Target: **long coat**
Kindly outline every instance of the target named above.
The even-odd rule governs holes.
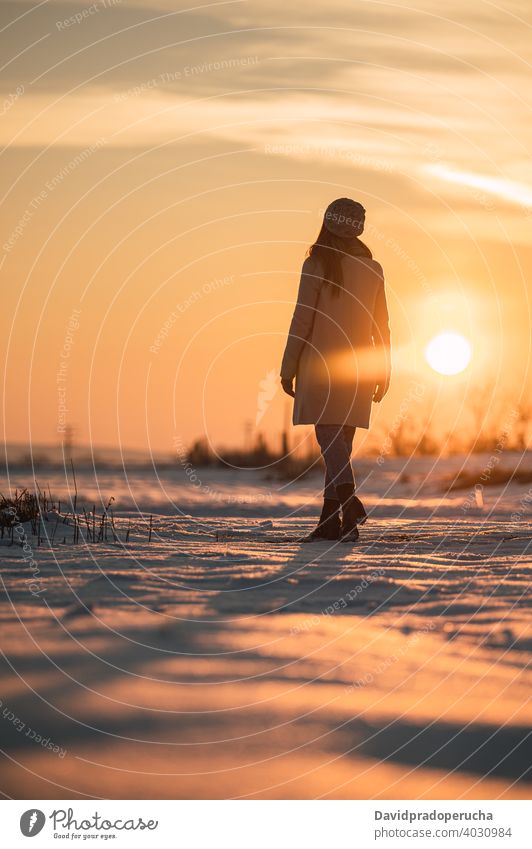
[[[390,337],[383,271],[379,263],[371,259],[347,255],[342,257],[343,288],[324,281],[319,260],[308,256],[303,265],[298,295],[281,367],[281,378],[296,379],[293,424],[332,424],[368,428],[373,394],[377,383],[383,379],[387,366]]]

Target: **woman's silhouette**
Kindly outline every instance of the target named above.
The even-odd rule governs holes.
[[[365,210],[362,205],[348,198],[341,198],[332,202],[326,210],[321,230],[303,265],[297,301],[290,328],[281,368],[281,380],[284,391],[295,398],[293,424],[313,424],[326,468],[323,507],[318,525],[306,540],[320,539],[354,541],[359,535],[357,526],[367,519],[364,507],[356,495],[351,460],[352,443],[356,427],[368,428],[372,401],[380,402],[388,390],[390,379],[390,334],[382,266],[372,258],[371,250],[358,238],[364,229]]]

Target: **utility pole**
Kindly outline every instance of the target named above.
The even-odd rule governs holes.
[[[72,458],[74,443],[75,429],[72,425],[68,424],[65,427],[63,443],[63,454],[66,460],[71,460]]]

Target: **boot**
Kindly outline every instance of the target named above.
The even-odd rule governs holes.
[[[354,494],[353,499],[357,517],[357,524],[359,525],[363,524],[367,521],[368,517],[365,509],[360,499]]]
[[[339,509],[340,511],[340,504],[338,500],[325,498],[323,502],[323,508],[316,528],[306,537],[301,542],[310,542],[318,540],[338,540],[340,536],[341,527]]]
[[[354,493],[354,484],[350,483],[342,484],[336,486],[336,491],[342,506],[342,517],[340,537],[343,542],[355,542],[359,537],[359,532],[357,526],[357,520],[360,514],[356,501],[358,501]]]

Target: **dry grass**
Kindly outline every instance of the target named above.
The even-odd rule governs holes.
[[[13,497],[7,497],[0,493],[0,525],[1,529],[10,528],[19,523],[32,522],[36,522],[40,515],[43,505],[43,496],[39,493],[35,494],[25,489],[20,492],[16,491]]]
[[[0,493],[0,539],[4,540],[7,531],[8,545],[22,544],[27,537],[36,537],[38,547],[43,543],[53,546],[62,543],[82,544],[111,542],[128,545],[131,527],[131,519],[119,528],[116,523],[112,506],[115,500],[111,495],[106,504],[102,503],[100,512],[95,504],[90,507],[78,506],[78,494],[75,471],[72,465],[74,493],[65,500],[72,506],[70,511],[61,510],[61,501],[53,497],[50,491],[43,490],[38,484],[32,493],[27,487],[8,496]],[[148,521],[144,518],[139,524],[145,525],[148,542],[152,543],[153,531],[153,517],[151,514]],[[16,529],[23,525],[23,533]]]

